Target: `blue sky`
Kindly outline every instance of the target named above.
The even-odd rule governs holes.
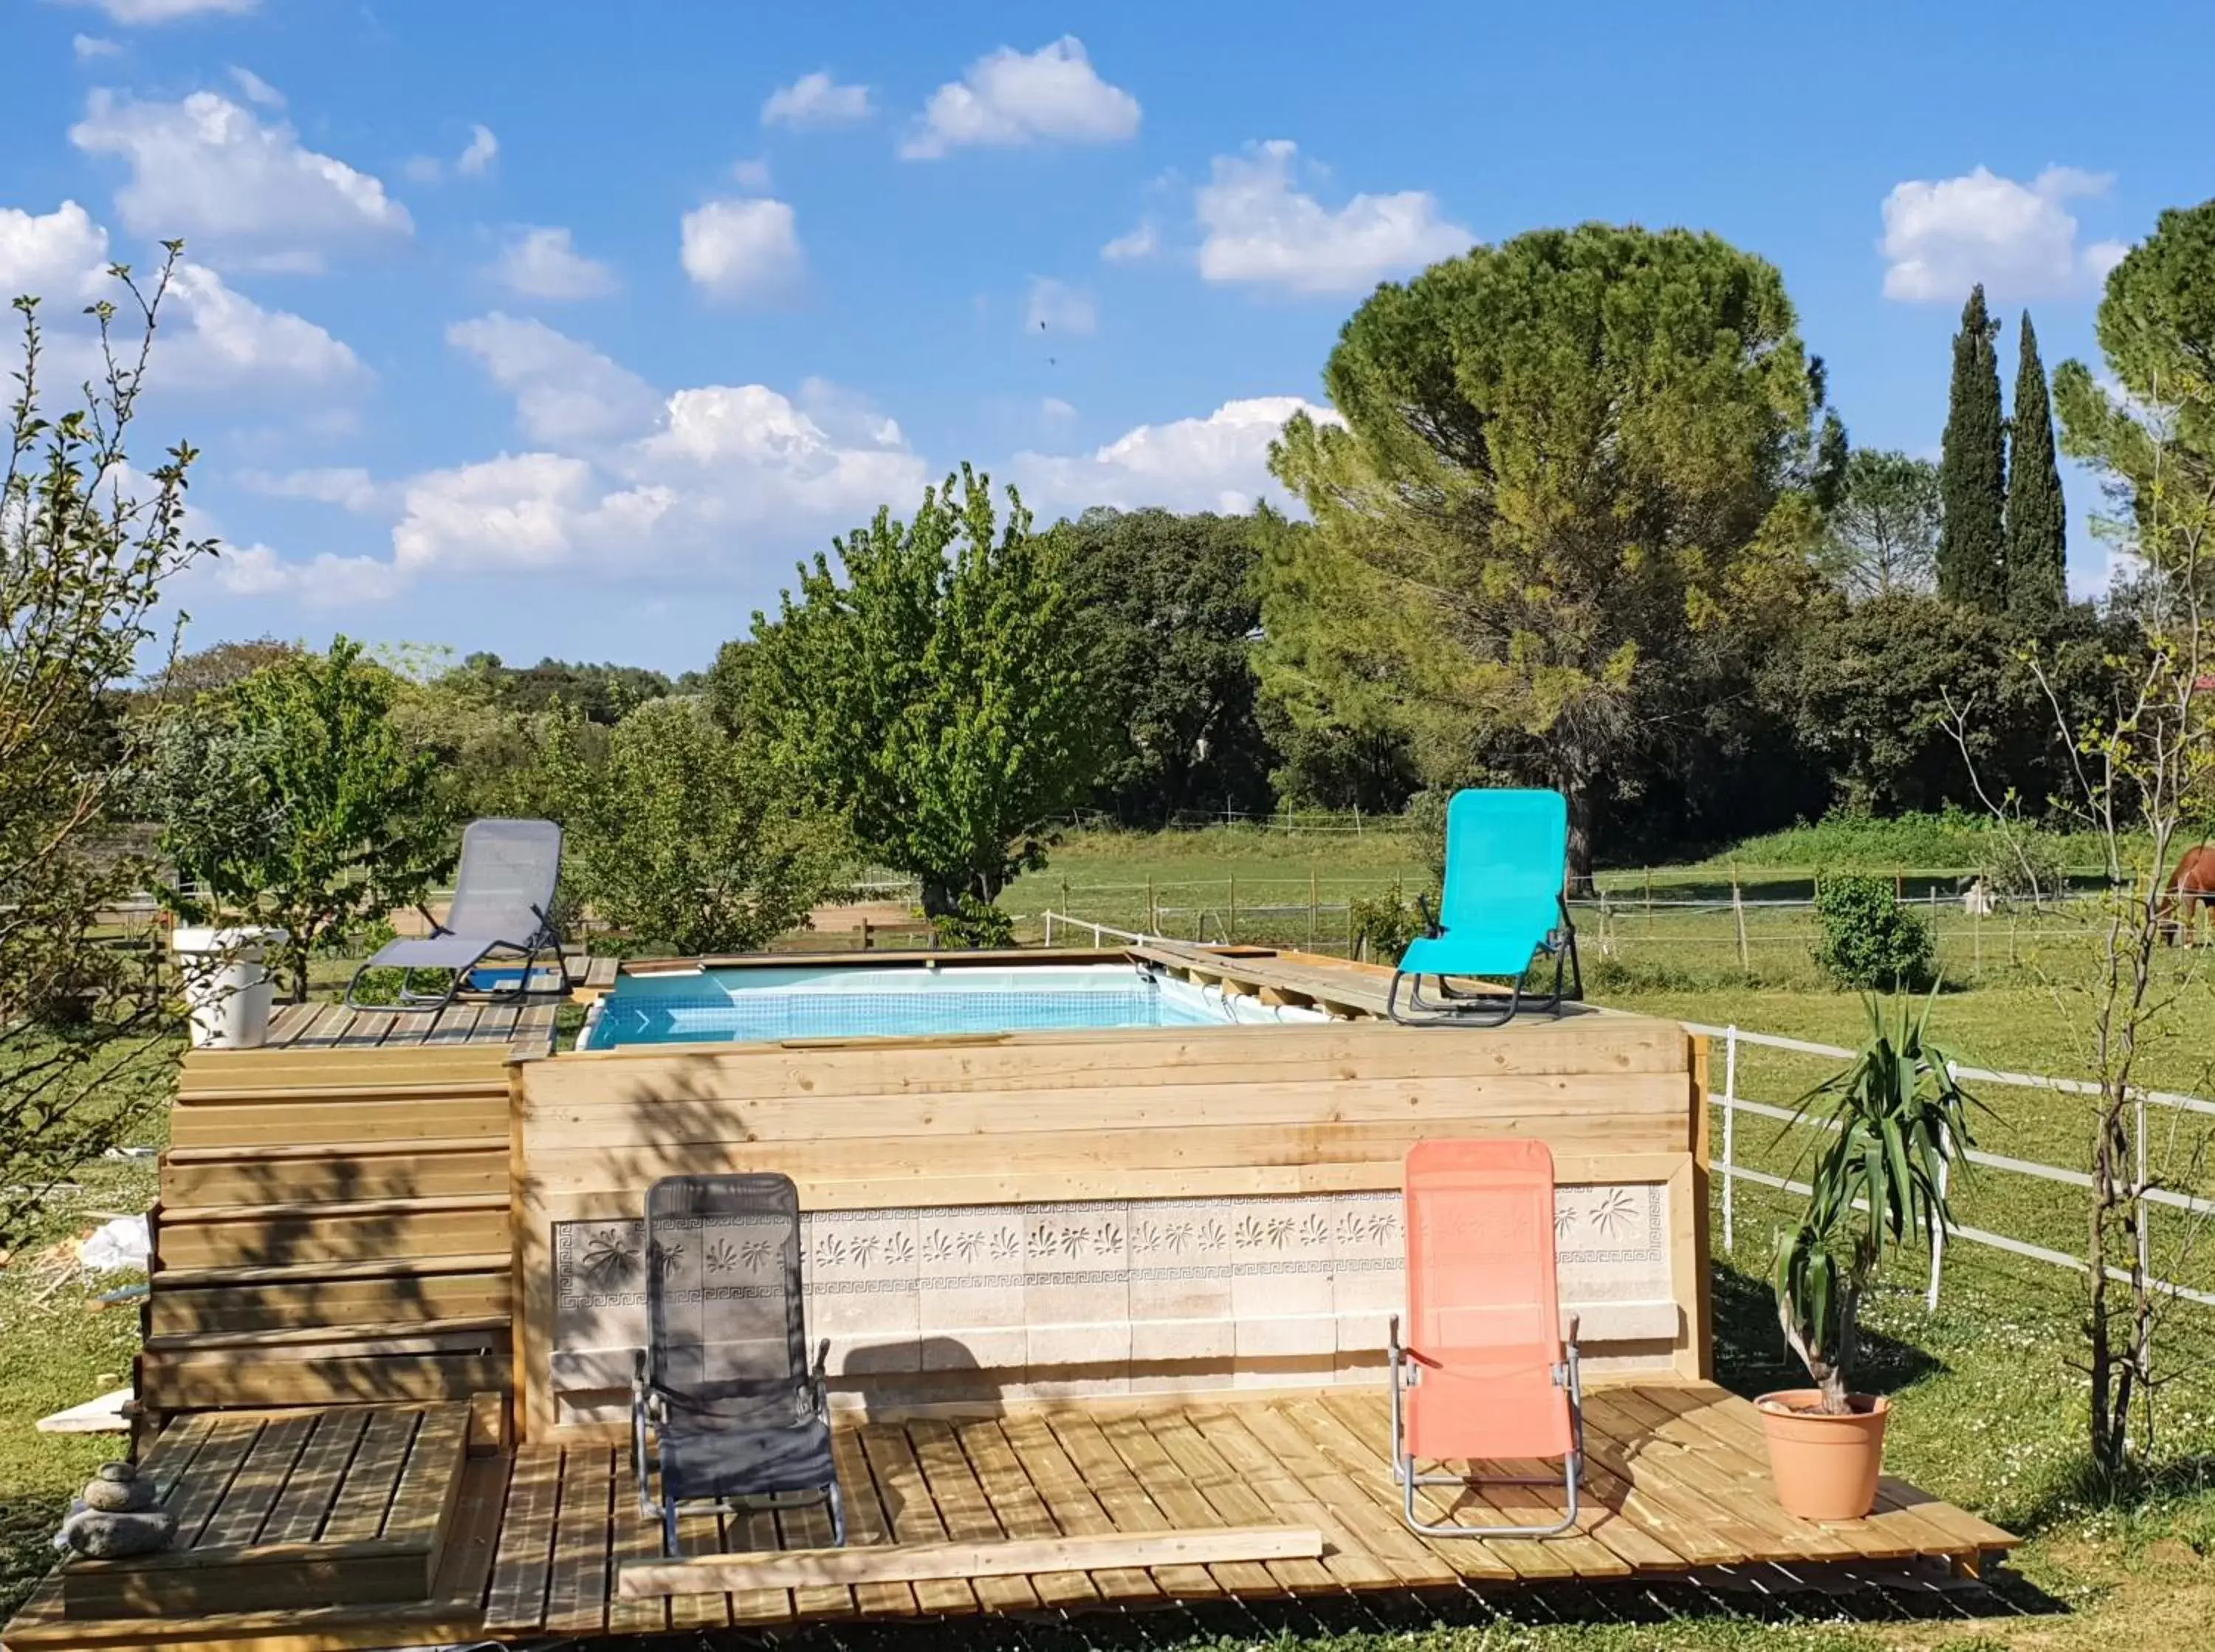
[[[2004,318],[2003,375],[2011,387],[2016,312],[2032,307],[2048,363],[2089,352],[2100,274],[2159,212],[2215,189],[2201,74],[2215,23],[2201,4],[2138,4],[2107,29],[2045,0],[2009,8],[1437,4],[1362,14],[1339,5],[635,4],[347,0],[6,0],[9,48],[0,65],[0,286],[46,293],[65,368],[70,322],[110,257],[147,265],[156,236],[183,236],[192,263],[172,304],[138,451],[185,435],[205,451],[193,498],[229,553],[189,581],[193,638],[360,636],[683,668],[702,664],[786,582],[793,560],[966,457],[1021,485],[1042,518],[1098,503],[1235,509],[1267,492],[1267,439],[1298,400],[1321,404],[1320,370],[1340,324],[1369,288],[1468,244],[1588,217],[1709,228],[1778,263],[1856,439],[1935,454],[1944,413],[1948,341],[1969,281],[1985,278]],[[2073,582],[2102,585],[2108,557],[2083,529],[2094,488],[2071,474]]]

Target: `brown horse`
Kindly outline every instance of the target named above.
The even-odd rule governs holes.
[[[2195,945],[2200,913],[2207,912],[2212,931],[2215,931],[2215,847],[2204,841],[2185,851],[2180,857],[2158,909],[2161,937],[2166,945],[2181,944],[2188,948]]]

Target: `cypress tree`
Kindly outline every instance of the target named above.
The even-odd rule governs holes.
[[[2056,458],[2049,390],[2030,316],[2026,310],[2022,321],[2019,362],[2012,421],[2005,526],[2009,610],[2027,623],[2040,624],[2057,617],[2066,604],[2066,513]]]
[[[1954,603],[1996,613],[2004,611],[2008,601],[2003,514],[2006,486],[2005,438],[1995,343],[1997,327],[1988,315],[1983,287],[1978,285],[1967,302],[1954,346],[1949,413],[1943,436],[1940,476],[1942,516],[1936,557],[1941,595]]]

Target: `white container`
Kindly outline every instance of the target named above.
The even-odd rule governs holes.
[[[179,927],[172,933],[171,946],[177,957],[188,1014],[190,1043],[193,1048],[256,1049],[266,1041],[274,988],[263,963],[265,949],[286,938],[282,928]]]

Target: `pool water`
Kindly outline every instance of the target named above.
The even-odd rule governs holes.
[[[1120,964],[939,967],[919,964],[783,968],[686,969],[620,976],[615,990],[594,1007],[578,1047],[586,1049],[677,1043],[1221,1025],[1323,1019],[1312,1012],[1269,1006]]]

